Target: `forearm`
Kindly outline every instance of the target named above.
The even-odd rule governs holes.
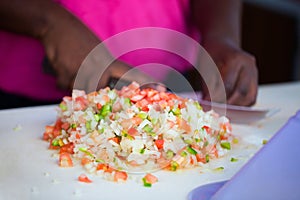
[[[75,18],[63,8],[51,0],[0,0],[0,29],[2,29],[13,32],[33,37],[39,39],[43,36],[44,33],[48,31],[49,28],[51,28],[51,24],[55,22],[55,20],[66,18]]]
[[[191,0],[192,17],[196,27],[200,30],[202,36],[203,42],[221,39],[226,40],[236,46],[240,46],[240,26],[241,8],[241,4],[240,0]]]

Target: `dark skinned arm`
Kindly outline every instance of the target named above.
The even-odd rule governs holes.
[[[191,0],[192,16],[196,27],[200,30],[202,37],[202,45],[210,55],[216,64],[220,72],[225,88],[227,99],[227,103],[230,104],[249,106],[254,104],[256,100],[258,83],[258,76],[255,58],[248,53],[242,50],[240,46],[241,2],[238,0]],[[208,94],[208,90],[205,84],[209,85],[218,96],[218,91],[221,86],[212,76],[210,82],[204,84],[204,98],[208,100],[212,99],[212,98],[218,101],[224,101],[217,96],[213,94]]]

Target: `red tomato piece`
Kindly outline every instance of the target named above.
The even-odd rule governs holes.
[[[91,181],[85,174],[81,174],[78,178],[78,181],[86,183],[92,183],[92,179]]]
[[[74,150],[73,152],[74,148],[74,144],[73,143],[69,143],[64,145],[60,148],[60,153],[65,153],[74,154]]]
[[[145,97],[145,95],[139,94],[133,96],[129,99],[133,102],[137,102],[141,100]]]
[[[64,152],[60,154],[59,161],[59,166],[62,167],[73,167],[73,164],[71,156],[69,153]]]
[[[164,144],[164,140],[162,139],[158,139],[155,141],[155,145],[156,145],[158,149],[162,149]]]
[[[144,178],[145,178],[146,182],[152,184],[156,183],[158,180],[159,179],[155,176],[149,173],[147,174],[146,174]]]
[[[128,131],[128,133],[130,136],[134,136],[138,135],[138,132],[136,128],[131,127]]]
[[[120,171],[116,170],[114,176],[114,181],[116,181],[121,180],[126,181],[128,177],[127,173],[123,171]]]
[[[45,128],[45,131],[43,135],[43,140],[49,141],[48,140],[53,138],[53,133],[54,127],[52,126],[47,125]]]

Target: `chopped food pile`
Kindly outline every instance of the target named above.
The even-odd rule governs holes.
[[[113,181],[127,181],[128,173],[145,172],[146,176],[142,179],[144,186],[148,187],[157,182],[157,178],[149,172],[160,169],[175,171],[179,169],[190,168],[204,164],[223,155],[230,149],[233,138],[231,134],[231,126],[227,118],[212,111],[204,112],[198,102],[190,99],[182,98],[172,93],[158,91],[151,88],[141,89],[138,83],[134,82],[120,90],[106,88],[87,94],[83,91],[74,90],[71,97],[64,97],[58,108],[58,115],[55,124],[46,126],[43,139],[50,143],[50,149],[59,150],[59,167],[71,167],[77,164],[81,164],[87,173],[101,175],[106,179]],[[81,174],[77,179],[82,182],[90,183],[91,181],[85,174]]]

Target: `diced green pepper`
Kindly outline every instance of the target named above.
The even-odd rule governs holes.
[[[124,101],[125,104],[130,105],[131,105],[131,100],[129,98],[125,98]]]
[[[174,152],[172,150],[168,150],[166,153],[167,160],[168,159],[170,159],[174,157]]]
[[[143,180],[143,185],[146,187],[151,187],[152,185],[152,184],[147,182],[145,178],[141,179]]]
[[[177,107],[175,108],[174,108],[170,111],[176,116],[177,116],[181,114],[181,110]]]
[[[224,167],[222,166],[220,167],[218,167],[214,169],[214,171],[219,172],[224,170]]]
[[[91,130],[91,120],[90,120],[85,123],[85,124],[87,132],[90,132]]]
[[[139,112],[137,116],[142,119],[146,119],[147,117],[147,113],[143,112],[140,112],[140,114]]]
[[[73,129],[77,127],[77,125],[73,123],[72,125],[71,123],[71,128]]]
[[[195,138],[195,142],[198,143],[202,141],[200,138]]]
[[[175,161],[172,160],[170,164],[170,168],[171,166],[170,170],[172,171],[176,171],[179,166],[179,164]]]
[[[80,149],[79,147],[79,151],[80,151],[93,158],[94,158],[94,155],[89,152],[86,148],[81,147]]]
[[[207,164],[210,160],[209,154],[206,154],[205,159],[205,160]]]
[[[97,131],[100,133],[104,133],[104,130],[106,129],[102,128]]]
[[[54,139],[52,142],[52,146],[59,146],[59,140],[58,139]]]
[[[112,110],[112,106],[109,104],[105,104],[101,109],[100,114],[102,117],[106,117]]]
[[[197,151],[192,148],[193,147],[188,146],[187,149],[187,150],[190,154],[195,155],[197,154]]]
[[[103,116],[102,115],[98,113],[99,114],[95,114],[94,117],[95,121],[98,122],[102,119],[103,119]]]
[[[202,110],[202,108],[198,102],[196,101],[195,100],[194,104],[198,110]]]
[[[187,144],[192,144],[194,142],[190,139],[187,139],[183,141]]]
[[[232,162],[237,162],[238,160],[238,159],[233,157],[229,160]]]
[[[139,153],[144,154],[145,150],[144,148],[139,151],[141,152]]]
[[[158,119],[156,118],[154,118],[150,120],[153,125],[156,125],[158,123]],[[149,118],[149,117],[148,116],[148,118]]]
[[[231,149],[231,144],[228,142],[221,142],[221,144],[220,144],[222,148],[229,150]]]
[[[101,159],[96,159],[95,161],[99,163],[105,163],[105,161]]]
[[[204,143],[204,147],[207,147],[209,143],[210,142],[206,141]]]
[[[148,123],[145,127],[144,125],[143,131],[148,132],[146,133],[152,132],[153,129]]]
[[[238,138],[235,138],[232,140],[233,144],[238,144],[239,142]]]
[[[262,142],[263,145],[267,144],[268,140],[264,139]]]
[[[185,151],[183,151],[179,154],[183,157],[186,157],[187,156],[187,152]]]
[[[67,109],[67,107],[65,103],[63,102],[59,104],[59,106],[62,111],[66,111]]]

